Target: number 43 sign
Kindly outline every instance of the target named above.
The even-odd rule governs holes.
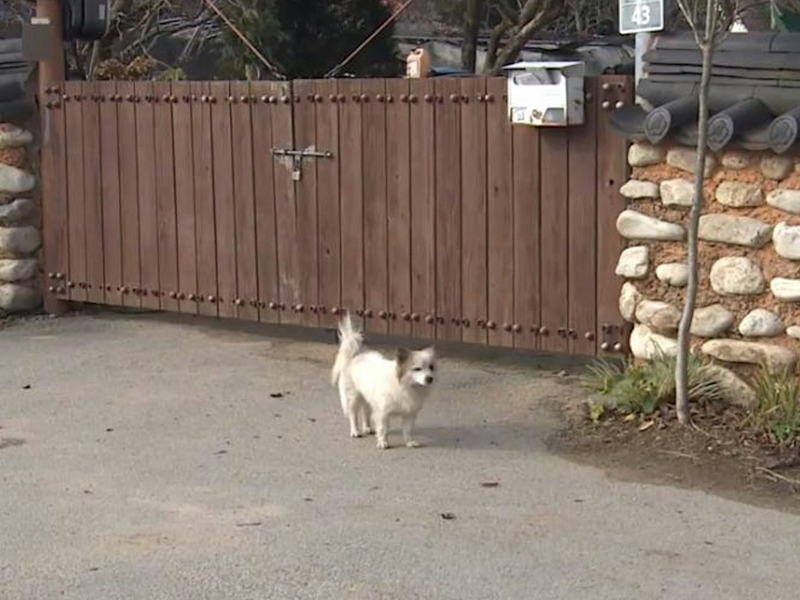
[[[619,0],[619,29],[621,34],[630,34],[657,31],[664,29],[664,0]]]

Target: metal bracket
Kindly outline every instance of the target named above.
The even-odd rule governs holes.
[[[329,151],[319,152],[321,151],[287,149],[279,148],[272,148],[271,153],[273,157],[291,157],[292,161],[292,181],[300,181],[302,178],[302,160],[306,158],[333,158],[334,154]]]

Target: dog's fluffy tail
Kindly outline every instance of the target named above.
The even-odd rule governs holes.
[[[340,377],[352,359],[357,355],[361,348],[363,337],[362,333],[354,327],[349,314],[345,314],[339,324],[339,335],[340,345],[331,374],[331,382],[333,386],[337,385]]]

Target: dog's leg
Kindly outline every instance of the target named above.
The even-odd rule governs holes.
[[[362,428],[361,430],[362,434],[367,436],[373,434],[373,429],[371,421],[371,409],[369,405],[363,401],[361,409]]]
[[[420,442],[415,441],[412,434],[415,423],[416,415],[408,415],[403,417],[402,427],[404,439],[406,446],[410,448],[416,448],[421,446]]]
[[[388,439],[389,417],[388,415],[381,413],[373,414],[373,419],[376,430],[377,446],[380,449],[385,449],[389,448]]]
[[[348,411],[348,417],[350,425],[350,438],[360,438],[362,435],[358,428],[358,407],[351,405]]]
[[[340,380],[339,390],[342,406],[348,418],[350,426],[350,437],[355,438],[361,437],[358,427],[359,405],[359,397],[358,393],[348,387],[343,380]]]

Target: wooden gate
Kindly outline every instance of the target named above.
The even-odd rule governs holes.
[[[630,101],[631,78],[610,76],[588,80],[585,126],[543,130],[508,124],[504,79],[468,78],[267,82],[68,82],[51,91],[46,103],[43,150],[45,258],[49,292],[64,300],[330,328],[344,309],[358,315],[367,331],[589,355],[625,342],[617,307],[619,283],[613,272],[622,245],[613,223],[622,207],[617,191],[626,176],[625,142],[609,130],[608,111],[617,101]]]

